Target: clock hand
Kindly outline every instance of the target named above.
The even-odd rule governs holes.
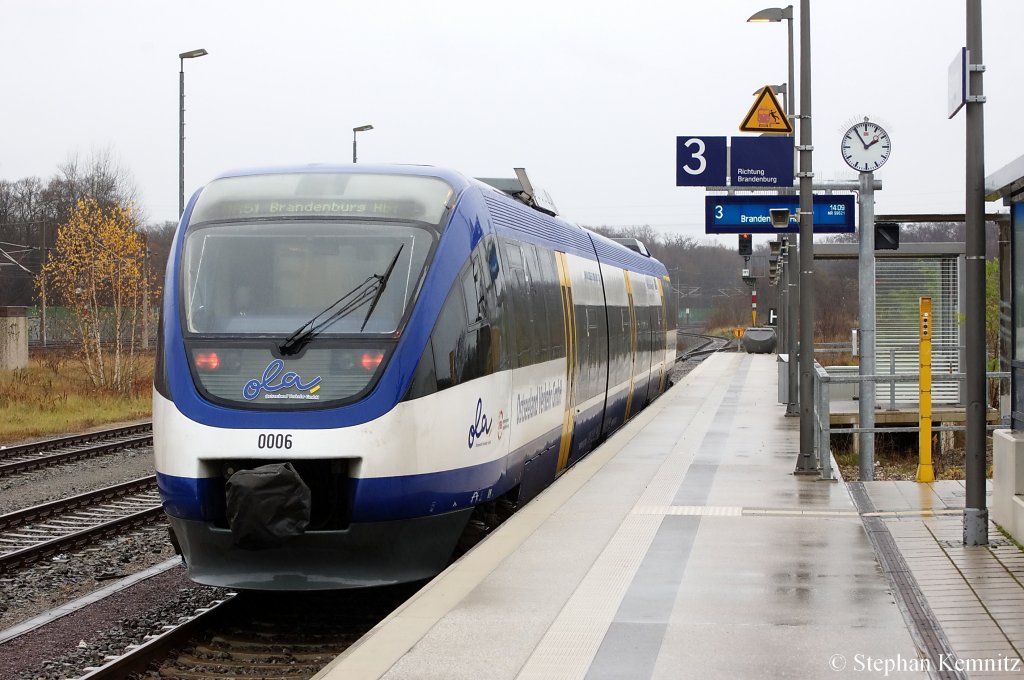
[[[865,143],[861,134],[857,132],[857,137],[859,141],[861,141],[862,145],[866,151],[869,147],[869,144]]]
[[[880,141],[880,137],[876,134],[873,139],[870,143],[865,145],[865,149],[867,149]]]

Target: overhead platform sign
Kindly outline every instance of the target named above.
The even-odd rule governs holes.
[[[764,86],[756,96],[754,103],[739,126],[739,131],[775,134],[784,134],[788,135],[793,133],[792,125],[770,86]]]
[[[725,136],[678,136],[676,151],[676,186],[725,186],[728,177],[733,187],[758,188],[792,188],[794,179],[794,139],[787,137],[731,137],[731,155]]]
[[[799,233],[797,214],[799,207],[799,197],[762,195],[754,196],[722,196],[705,196],[706,219],[705,230],[707,234],[757,233],[762,234],[787,233]],[[813,233],[853,233],[855,229],[854,195],[815,195],[813,199]],[[789,226],[783,229],[773,228],[770,211],[774,209],[788,209],[790,213]]]
[[[733,187],[760,187],[792,188],[794,180],[794,142],[792,137],[733,137],[731,149],[730,180]]]

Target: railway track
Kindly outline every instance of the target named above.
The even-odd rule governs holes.
[[[230,593],[181,622],[168,625],[139,644],[128,645],[121,655],[107,657],[101,664],[86,669],[80,680],[102,680],[152,676],[154,671],[167,680],[297,680],[311,678],[416,591],[421,583],[380,588],[319,593]]]
[[[117,485],[17,511],[0,516],[0,573],[32,563],[49,556],[87,546],[95,541],[162,518],[162,508],[154,475]]]
[[[0,477],[27,471],[54,466],[82,459],[94,457],[124,449],[152,445],[152,430],[151,423],[142,423],[137,425],[108,429],[86,434],[74,435],[7,447],[0,450]]]
[[[725,338],[693,332],[681,331],[677,331],[677,336],[683,336],[691,338],[695,338],[702,342],[696,347],[688,349],[679,353],[676,358],[676,363],[681,363],[694,358],[701,357],[728,348],[733,341]]]
[[[155,671],[163,678],[217,679],[310,678],[415,591],[415,587],[398,595],[396,588],[380,594],[315,595],[246,593],[230,593],[182,620],[168,621],[141,640],[125,641],[122,654],[107,657],[82,671],[81,680],[101,680],[109,678],[152,677]],[[13,528],[17,534],[37,525],[66,526],[58,502],[0,516],[0,574],[5,569],[4,554],[7,549],[3,539]],[[680,352],[677,361],[698,360],[729,345],[727,340],[698,333],[680,332],[681,336],[697,337],[696,345]],[[98,515],[96,502],[115,487],[67,499],[82,516]],[[142,494],[151,493],[154,515],[162,514],[152,477],[129,483],[138,484]],[[147,428],[138,435],[145,439],[138,443],[98,442],[123,448],[151,443],[151,434]],[[112,496],[104,501],[125,511],[130,502],[114,500]],[[8,459],[7,451],[0,451],[0,466]],[[96,538],[79,539],[77,545],[87,544]],[[52,547],[46,555],[69,549]]]

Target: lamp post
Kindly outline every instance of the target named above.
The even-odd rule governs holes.
[[[796,474],[813,474],[815,470],[814,443],[814,405],[813,401],[814,349],[813,283],[814,279],[812,182],[814,174],[812,167],[812,125],[811,54],[809,12],[810,0],[801,0],[800,28],[801,52],[800,106],[799,169],[799,248],[801,256],[799,279],[800,300],[799,355],[799,373],[800,451]],[[830,453],[826,450],[821,455],[826,456]]]
[[[780,22],[785,19],[788,24],[788,87],[786,92],[785,103],[787,114],[792,119],[791,94],[794,87],[794,49],[793,26],[793,5],[782,8],[766,8],[749,17],[747,21],[756,23],[765,22]]]
[[[784,284],[787,295],[784,341],[784,348],[789,358],[787,366],[787,407],[786,416],[794,417],[799,415],[798,371],[796,360],[799,344],[797,333],[797,313],[800,293],[798,284],[799,256],[796,240],[793,235],[786,235],[786,253],[783,265]],[[786,113],[791,122],[791,126],[795,130],[792,102],[795,89],[794,59],[793,6],[789,5],[783,8],[766,8],[748,18],[747,22],[777,22],[786,21],[788,30],[788,73],[785,94]]]
[[[369,124],[353,128],[353,151],[352,162],[357,164],[357,133],[367,131],[374,129],[373,125]]]
[[[205,49],[197,49],[188,51],[179,54],[180,65],[179,82],[179,216],[183,214],[184,208],[184,142],[185,138],[184,131],[184,69],[183,65],[185,59],[197,58],[209,54]]]
[[[986,418],[985,275],[985,201],[983,88],[982,17],[981,0],[966,0],[967,49],[972,63],[968,90],[970,97],[966,105],[966,289],[965,293],[966,307],[966,430],[965,481],[966,495],[963,519],[963,543],[969,546],[988,545],[988,511],[986,497]]]

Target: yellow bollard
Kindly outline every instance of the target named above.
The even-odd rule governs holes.
[[[932,360],[932,334],[931,330],[932,302],[931,297],[919,297],[919,337],[920,341],[919,362],[919,462],[917,474],[917,482],[931,482],[935,481],[931,450],[932,430],[931,376]]]

